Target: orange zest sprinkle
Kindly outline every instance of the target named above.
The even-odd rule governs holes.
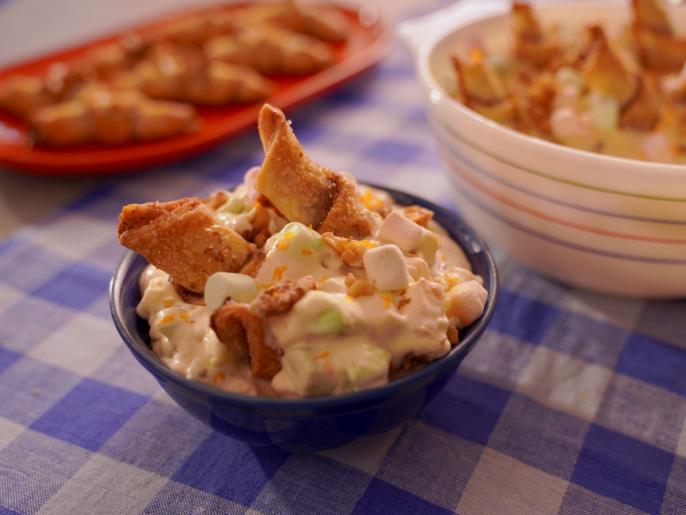
[[[472,47],[469,52],[472,63],[480,63],[483,59],[483,54],[482,50],[476,47]]]
[[[277,281],[282,279],[283,275],[287,269],[287,265],[280,265],[275,268],[272,275],[272,280]]]
[[[316,358],[314,359],[322,359],[323,361],[323,365],[326,370],[328,373],[332,373],[333,371],[329,360],[330,354],[327,350],[314,357]]]
[[[382,296],[383,302],[384,300],[384,305],[385,309],[390,309],[390,308],[393,304],[393,299],[392,295],[387,293]]]
[[[281,241],[276,245],[277,249],[283,251],[289,248],[289,243],[286,241]]]
[[[169,298],[169,297],[163,299],[163,306],[166,308],[172,307],[174,304],[175,303],[173,298]]]
[[[383,207],[383,201],[377,197],[368,189],[360,198],[363,203],[368,209],[372,210],[376,210]]]
[[[189,323],[193,323],[194,321],[191,320],[187,313],[183,312],[182,311],[179,315],[182,321]]]
[[[176,314],[174,313],[166,315],[160,320],[160,323],[164,324],[174,322],[176,318]]]
[[[308,248],[303,248],[301,252],[303,255],[308,256],[312,255],[312,250]]]
[[[460,279],[456,276],[448,273],[449,274],[445,274],[446,289],[448,290],[450,289],[457,284],[460,283]]]
[[[287,231],[286,231],[282,237],[283,242],[284,241],[287,241],[293,238],[294,236],[294,232],[291,230]]]

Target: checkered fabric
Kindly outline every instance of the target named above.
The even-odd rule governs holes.
[[[135,175],[106,179],[80,199],[0,243],[0,513],[333,513],[590,514],[686,513],[686,303],[624,300],[578,291],[547,280],[502,257],[499,261],[503,287],[492,325],[444,391],[417,418],[396,431],[317,454],[290,454],[275,448],[255,449],[212,431],[176,406],[132,357],[116,333],[107,308],[106,287],[113,268],[123,252],[115,240],[115,220],[122,204],[205,193],[239,180],[247,168],[260,162],[261,149],[253,132],[190,160]],[[375,72],[335,94],[297,111],[292,117],[298,135],[315,158],[334,168],[354,172],[359,178],[404,189],[457,209],[434,152],[409,56],[399,47]]]

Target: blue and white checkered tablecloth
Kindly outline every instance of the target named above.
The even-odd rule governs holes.
[[[686,513],[686,302],[645,302],[606,297],[565,287],[527,271],[507,259],[499,259],[503,288],[491,327],[447,387],[416,420],[393,432],[318,454],[290,454],[277,449],[254,449],[210,430],[177,407],[133,359],[114,330],[107,307],[106,288],[113,267],[123,252],[115,239],[115,221],[122,204],[206,193],[238,180],[247,168],[260,162],[261,152],[256,134],[245,135],[197,158],[136,175],[107,179],[41,223],[23,229],[0,244],[0,513],[404,513],[583,514]],[[388,184],[451,206],[451,192],[434,152],[408,55],[397,48],[377,71],[340,92],[294,113],[294,129],[314,157],[333,168],[351,171],[364,180]]]

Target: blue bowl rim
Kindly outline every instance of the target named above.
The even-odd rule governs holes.
[[[117,331],[136,358],[150,371],[151,368],[165,379],[185,389],[189,389],[200,395],[210,396],[248,410],[261,409],[278,411],[340,409],[344,405],[351,405],[359,403],[373,403],[397,394],[416,383],[421,383],[448,366],[455,361],[460,362],[472,349],[492,318],[495,309],[498,287],[498,275],[494,258],[486,244],[461,217],[445,208],[411,194],[381,185],[363,183],[368,186],[388,192],[400,205],[417,204],[432,210],[438,222],[463,249],[468,259],[476,253],[483,253],[490,281],[484,276],[485,282],[490,283],[487,300],[483,314],[469,329],[469,334],[444,356],[429,363],[418,370],[382,386],[345,394],[299,399],[290,399],[249,396],[218,389],[211,385],[186,378],[166,366],[125,322],[120,309],[123,279],[134,261],[141,257],[133,251],[128,251],[116,267],[109,286],[109,302],[111,314]],[[442,223],[440,219],[450,220],[450,223]],[[139,346],[147,348],[150,352],[144,352]]]

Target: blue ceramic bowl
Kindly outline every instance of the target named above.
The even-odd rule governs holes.
[[[116,328],[135,357],[156,379],[164,390],[185,410],[214,429],[254,446],[276,445],[290,451],[311,451],[340,446],[361,436],[386,432],[416,416],[429,401],[441,390],[476,343],[492,317],[496,300],[497,282],[495,262],[486,246],[467,225],[451,212],[415,196],[386,188],[379,187],[392,195],[399,204],[418,204],[434,211],[436,219],[463,248],[475,272],[482,277],[489,294],[484,313],[476,323],[462,331],[460,344],[451,350],[448,355],[403,378],[381,387],[345,395],[295,400],[250,397],[226,392],[205,384],[187,379],[166,367],[151,350],[148,323],[136,315],[135,309],[140,297],[138,277],[148,262],[136,254],[128,253],[117,267],[110,285],[110,308]]]

